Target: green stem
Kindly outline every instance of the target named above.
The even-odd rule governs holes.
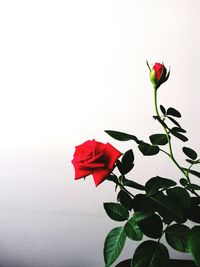
[[[189,170],[192,166],[192,164],[189,168],[187,172],[184,171],[175,159],[173,153],[170,137],[166,127],[163,126],[168,142],[169,148],[169,153],[166,152],[162,150],[163,152],[167,154],[178,168],[183,174],[186,178],[189,184],[191,184],[191,182],[189,176]],[[158,110],[157,101],[157,90],[158,89],[154,88],[154,103],[156,115],[161,119],[161,117]],[[195,196],[200,197],[194,190],[190,190],[190,192],[194,194]]]
[[[164,150],[162,149],[159,150],[161,151],[167,155],[170,156],[170,154]]]
[[[170,137],[170,136],[166,127],[163,126],[168,142],[169,148],[169,153],[167,153],[168,155],[174,163],[183,174],[186,178],[188,181],[190,185],[191,183],[190,179],[189,177],[181,167],[175,159],[173,153]],[[158,110],[157,101],[157,90],[158,89],[154,88],[154,105],[156,114],[161,120],[161,117]]]
[[[161,239],[164,234],[169,227],[171,223],[171,222],[168,224],[167,224],[166,228],[162,231],[162,235],[161,236],[158,240],[159,243]]]
[[[118,183],[115,184],[118,185],[120,188],[121,189],[129,194],[130,196],[135,197],[131,192],[127,190],[121,182],[121,180],[120,182],[118,177]],[[112,171],[111,173],[114,175],[115,175]]]
[[[130,192],[120,183],[119,185],[121,189],[128,193],[130,196],[134,197],[134,195]]]
[[[193,164],[191,164],[187,170],[186,175],[188,178],[189,180],[189,170],[192,168]],[[189,191],[198,197],[200,197],[200,195],[193,190],[189,190]],[[190,182],[190,184],[191,184],[191,183]]]

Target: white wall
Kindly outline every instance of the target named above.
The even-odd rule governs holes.
[[[159,89],[160,102],[164,105],[177,107],[183,114],[182,124],[188,131],[189,140],[188,145],[198,150],[200,129],[199,125],[200,43],[199,18],[200,4],[199,0],[101,0],[47,1],[43,0],[27,1],[0,1],[0,137],[0,266],[8,267],[103,267],[102,251],[104,239],[108,231],[116,224],[107,218],[102,207],[102,202],[115,200],[114,188],[109,181],[96,188],[91,178],[75,182],[73,178],[74,172],[70,162],[74,151],[74,146],[92,138],[104,142],[110,142],[123,152],[133,144],[114,141],[103,132],[104,128],[130,132],[144,139],[160,128],[152,118],[153,112],[153,97],[145,59],[151,62],[164,61],[166,66],[171,66],[171,75],[169,81]],[[144,158],[136,151],[136,165],[134,173],[135,180],[144,182],[153,175],[159,174],[167,177],[180,178],[175,169],[164,157]],[[131,257],[135,244],[130,242],[121,258]],[[178,143],[176,155],[182,163],[184,157],[180,154],[182,143]],[[171,255],[176,258],[181,255],[172,251]]]

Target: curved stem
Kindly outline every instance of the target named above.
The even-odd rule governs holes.
[[[168,142],[169,148],[169,153],[165,152],[166,151],[159,149],[163,152],[167,154],[178,168],[183,174],[186,178],[189,184],[191,184],[191,182],[189,176],[189,169],[193,166],[191,165],[188,169],[188,171],[185,172],[178,163],[175,159],[173,153],[170,137],[166,127],[163,126]],[[161,119],[161,117],[158,110],[157,101],[157,90],[158,89],[154,88],[154,103],[156,115]],[[195,196],[200,197],[194,190],[190,190],[190,192],[194,194]]]
[[[122,190],[123,190],[131,196],[134,197],[134,195],[130,192],[120,183],[119,185]]]
[[[166,228],[162,231],[162,235],[161,236],[158,240],[159,243],[160,241],[160,240],[169,227],[171,223],[171,222],[168,224],[167,224]]]
[[[178,168],[181,171],[188,181],[189,184],[191,184],[191,182],[189,176],[181,167],[175,159],[173,153],[170,137],[169,132],[168,134],[167,128],[163,126],[168,142],[169,148],[169,153],[167,153],[167,154]],[[154,105],[156,114],[161,120],[161,117],[158,110],[157,101],[157,90],[158,89],[154,88]]]
[[[164,150],[162,149],[159,150],[161,151],[170,157],[170,154]]]
[[[166,127],[163,126],[168,142],[169,148],[169,154],[168,154],[170,158],[174,161],[174,158],[172,148],[169,134],[166,128]],[[154,88],[154,105],[156,114],[161,120],[161,117],[158,110],[157,101],[157,89]]]
[[[189,171],[193,165],[192,163],[187,170],[186,175],[190,181],[189,176]],[[198,197],[200,197],[200,195],[193,190],[189,190],[189,191]],[[191,185],[191,182],[190,183]]]
[[[120,181],[118,177],[118,182],[116,182],[114,183],[120,187],[120,189],[121,189],[127,193],[132,197],[134,197],[134,195],[124,187],[124,186]],[[112,171],[111,173],[115,176],[115,175]]]

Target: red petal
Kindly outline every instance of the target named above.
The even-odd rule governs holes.
[[[93,173],[92,172],[92,171],[88,169],[79,168],[79,166],[73,159],[72,161],[73,166],[74,164],[75,176],[75,180],[86,177],[87,176]]]
[[[96,169],[92,174],[96,187],[97,186],[105,180],[107,176],[111,173],[112,170],[108,169]]]

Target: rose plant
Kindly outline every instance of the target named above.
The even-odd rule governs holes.
[[[200,267],[200,196],[198,192],[200,189],[199,183],[194,182],[200,178],[200,173],[195,169],[200,163],[200,159],[196,151],[187,146],[182,146],[182,151],[186,158],[186,165],[182,166],[175,157],[172,144],[173,139],[183,142],[187,142],[186,130],[182,128],[178,120],[182,114],[176,109],[172,107],[167,108],[162,105],[158,106],[157,99],[158,88],[168,80],[170,73],[163,64],[157,63],[151,68],[147,62],[150,73],[150,79],[153,85],[155,114],[153,117],[157,123],[159,123],[162,129],[162,133],[154,133],[149,136],[149,141],[144,141],[139,139],[134,135],[122,132],[108,130],[104,131],[113,138],[120,141],[134,141],[140,152],[145,156],[152,156],[163,152],[169,160],[175,165],[180,172],[179,180],[169,177],[162,177],[158,175],[148,179],[144,185],[138,183],[133,180],[127,179],[126,176],[133,168],[135,163],[134,151],[130,149],[123,154],[110,144],[104,144],[94,140],[88,141],[76,147],[72,162],[75,169],[75,179],[84,178],[90,174],[93,176],[96,186],[106,180],[114,183],[117,194],[117,202],[104,202],[104,208],[108,216],[114,221],[123,222],[123,225],[116,227],[109,232],[105,240],[104,249],[104,259],[106,267],[110,267],[116,260],[120,254],[127,238],[140,242],[135,251],[132,258],[131,267],[162,267],[167,266],[169,259],[169,254],[168,249],[162,240],[165,238],[167,244],[174,249],[180,252],[191,254],[194,260],[196,265]],[[142,242],[144,236],[150,239]]]

